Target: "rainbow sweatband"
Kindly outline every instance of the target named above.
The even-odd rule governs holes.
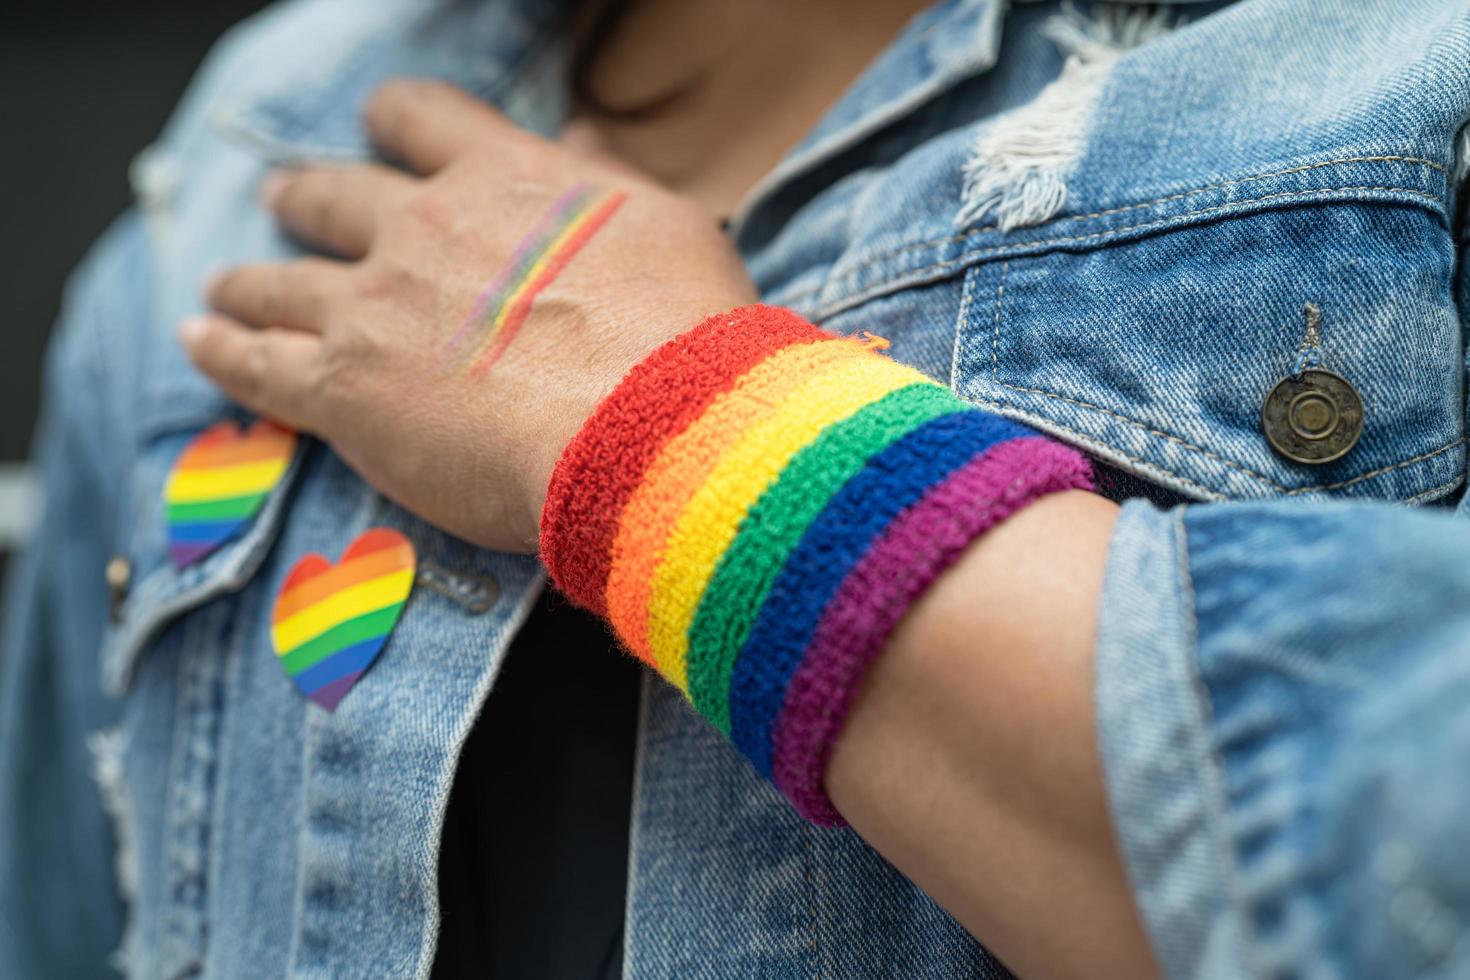
[[[671,682],[815,823],[841,824],[821,785],[828,759],[867,666],[879,654],[905,611],[976,537],[1042,495],[1092,485],[1084,457],[1018,424],[977,410],[922,374],[873,351],[871,342],[834,337],[783,309],[755,305],[716,316],[666,344],[632,369],[573,439],[555,468],[542,518],[541,555],[558,587],[575,602],[608,618],[624,644]]]

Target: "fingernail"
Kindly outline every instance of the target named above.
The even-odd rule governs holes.
[[[201,316],[190,316],[182,320],[178,328],[177,335],[180,341],[186,348],[194,346],[202,337],[207,327],[206,319]]]
[[[262,181],[260,187],[260,197],[267,207],[275,207],[288,179],[286,173],[281,170],[272,170]]]

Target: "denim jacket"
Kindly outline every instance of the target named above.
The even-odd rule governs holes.
[[[1093,454],[1111,494],[1193,503],[1168,512],[1129,502],[1113,542],[1098,639],[1098,730],[1118,836],[1158,958],[1170,976],[1462,976],[1470,966],[1470,866],[1463,856],[1470,732],[1470,523],[1402,506],[1454,500],[1465,476],[1464,354],[1456,245],[1462,128],[1470,116],[1470,0],[1243,0],[1069,15],[1056,1],[943,0],[916,18],[740,207],[731,231],[766,301],[791,306],[837,332],[867,331],[977,405],[1027,422]],[[39,448],[45,491],[44,520],[8,586],[0,672],[0,977],[84,976],[111,964],[134,976],[427,976],[437,932],[437,842],[459,749],[544,578],[534,558],[481,551],[435,530],[376,494],[324,446],[304,439],[288,472],[246,531],[182,572],[168,562],[161,488],[176,454],[204,426],[239,414],[185,360],[172,328],[200,306],[198,282],[216,266],[295,254],[254,200],[259,179],[273,163],[367,156],[357,110],[374,85],[394,74],[441,76],[498,105],[524,127],[553,133],[568,111],[555,1],[290,0],[232,32],[207,63],[164,135],[135,165],[139,206],[112,229],[73,279],[51,359]],[[643,689],[626,929],[628,977],[1007,977],[979,943],[851,832],[808,827],[668,687],[651,678]],[[332,715],[298,697],[271,655],[268,607],[293,561],[310,551],[334,556],[370,525],[401,529],[423,559],[415,590],[382,658]],[[1362,438],[1341,460],[1308,467],[1276,454],[1261,433],[1262,400],[1308,354],[1351,383],[1363,402]],[[1321,310],[1321,337],[1304,338],[1305,304]]]

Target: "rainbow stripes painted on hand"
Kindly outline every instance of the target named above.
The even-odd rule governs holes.
[[[243,431],[233,420],[217,423],[196,436],[176,459],[164,489],[170,559],[180,569],[202,559],[236,534],[256,514],[289,466],[297,441],[295,433],[261,419]]]
[[[445,347],[442,363],[475,377],[483,376],[504,352],[530,314],[534,299],[562,272],[570,261],[611,218],[628,196],[621,192],[601,192],[579,182],[557,199],[530,233],[520,242],[501,271],[480,296],[468,317]]]
[[[862,677],[906,610],[978,535],[1044,494],[1092,485],[1084,457],[1013,422],[976,410],[930,379],[873,351],[867,342],[833,337],[783,309],[756,306],[715,317],[665,345],[631,371],[569,445],[553,475],[542,523],[542,556],[558,585],[574,601],[607,617],[627,647],[679,688],[810,820],[841,823],[820,785],[828,758]]]

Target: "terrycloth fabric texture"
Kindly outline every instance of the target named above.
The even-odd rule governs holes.
[[[906,610],[975,538],[1039,497],[1063,489],[1090,487],[1091,473],[1086,460],[1073,450],[1037,435],[994,446],[945,479],[888,525],[848,573],[827,605],[787,688],[772,738],[774,782],[805,816],[817,823],[835,825],[842,821],[822,789],[821,780],[838,734],[865,672]]]
[[[870,474],[916,428],[938,416],[962,412],[963,406],[944,388],[926,382],[908,386],[883,397],[828,429],[800,451],[742,519],[735,539],[721,557],[718,570],[701,599],[699,610],[689,629],[689,675],[691,700],[726,736],[732,734],[727,703],[736,657],[745,645],[757,609],[771,614],[795,601],[821,604],[801,575],[812,563],[803,560],[814,548],[802,546],[818,518],[845,523],[849,515],[830,505],[840,488]],[[771,589],[778,574],[798,591]],[[845,526],[838,533],[860,547],[861,539]]]
[[[656,453],[672,432],[681,431],[704,412],[712,400],[775,350],[793,343],[810,343],[829,336],[789,311],[756,305],[713,317],[661,347],[635,367],[571,442],[553,471],[551,489],[581,487],[582,493],[549,493],[542,517],[541,557],[561,589],[599,615],[606,615],[604,593],[611,556],[610,548],[622,511]]]
[[[822,790],[823,772],[864,673],[913,601],[984,531],[1045,493],[1092,486],[1086,459],[1016,423],[978,411],[923,375],[873,351],[871,343],[828,335],[785,310],[755,305],[712,318],[666,345],[632,370],[576,436],[555,468],[542,521],[542,555],[556,583],[573,601],[608,617],[623,643],[688,695],[694,706],[813,821],[834,826],[842,821]]]
[[[784,555],[753,624],[748,627],[729,666],[732,673],[725,682],[731,720],[730,736],[764,773],[772,770],[771,724],[783,709],[785,692],[824,611],[852,567],[869,551],[879,534],[909,508],[921,502],[936,484],[995,443],[1028,435],[1020,425],[984,413],[951,409],[951,413],[923,422],[869,458],[852,478],[840,481],[829,476],[837,467],[813,469],[813,480],[793,488],[793,498],[813,512],[798,540],[787,545],[782,534],[756,530],[753,535],[781,542]],[[730,610],[737,621],[744,619],[747,606]],[[718,592],[710,600],[724,599]]]
[[[714,468],[707,482],[694,494],[669,536],[663,560],[655,572],[649,612],[649,638],[660,669],[682,688],[687,688],[687,652],[690,624],[721,559],[735,539],[745,516],[796,455],[826,431],[890,392],[922,380],[917,373],[877,357],[854,358],[805,383],[781,403],[779,410],[764,422],[745,431]]]
[[[617,530],[607,588],[608,616],[617,632],[640,659],[653,663],[648,641],[647,616],[653,573],[664,553],[664,545],[678,517],[723,454],[743,431],[771,415],[782,401],[803,382],[849,355],[847,343],[794,344],[771,355],[741,378],[737,387],[720,395],[700,417],[665,445],[628,502]]]

